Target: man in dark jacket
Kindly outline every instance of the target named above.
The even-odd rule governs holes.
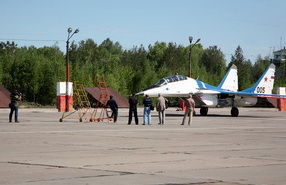
[[[135,94],[133,92],[129,99],[129,114],[128,125],[130,125],[132,121],[132,114],[134,111],[135,123],[137,125],[138,125],[138,121],[137,108],[138,100],[135,98]]]
[[[9,122],[12,122],[12,117],[15,110],[15,122],[18,123],[19,123],[18,118],[18,114],[19,102],[21,99],[21,93],[17,93],[19,92],[16,90],[14,90],[11,94],[10,96],[11,102],[9,105],[10,109],[9,120]]]
[[[145,125],[145,122],[146,124],[148,120],[148,125],[151,125],[151,110],[152,102],[151,98],[147,95],[145,95],[145,98],[143,100],[144,107],[143,118],[143,125]]]
[[[113,98],[113,96],[110,96],[110,101],[109,99],[106,105],[107,106],[109,106],[112,111],[113,115],[114,123],[116,123],[118,114],[118,106],[116,102]]]

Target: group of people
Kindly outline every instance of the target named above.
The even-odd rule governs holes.
[[[16,90],[10,94],[11,103],[9,104],[10,110],[9,118],[9,122],[12,122],[12,118],[15,111],[15,122],[19,124],[18,115],[19,102],[21,99],[21,93],[20,93]],[[167,108],[167,104],[165,104],[169,101],[160,94],[158,94],[158,98],[156,102],[156,111],[158,112],[159,122],[158,124],[163,125],[165,122],[165,111]],[[151,111],[155,109],[152,103],[152,102],[151,98],[147,95],[146,94],[143,100],[144,109],[143,114],[143,125],[147,125],[145,124],[151,125]],[[137,126],[139,123],[137,109],[138,100],[136,98],[134,92],[129,98],[129,112],[128,125],[131,125],[133,115],[134,113],[135,123]],[[186,117],[189,116],[188,125],[190,125],[192,121],[193,114],[195,106],[195,103],[193,99],[191,93],[188,98],[185,100],[186,108],[186,109],[183,120],[181,125],[185,124]],[[118,107],[117,103],[113,98],[113,96],[110,96],[110,98],[107,102],[106,106],[110,107],[112,111],[112,115],[114,123],[118,122],[117,121],[118,113]]]
[[[165,111],[167,108],[167,104],[168,100],[161,95],[163,94],[158,94],[158,98],[156,102],[156,110],[158,113],[159,121],[158,125],[163,125],[165,122]],[[151,98],[147,95],[146,94],[143,100],[144,109],[143,114],[143,125],[147,125],[145,124],[151,125],[151,111],[155,109],[152,103],[152,102]],[[138,125],[139,123],[137,109],[138,100],[136,98],[134,92],[129,98],[129,112],[128,125],[131,125],[133,114],[135,119],[135,124]],[[188,98],[185,101],[186,109],[183,120],[181,125],[184,125],[186,119],[189,115],[188,125],[190,125],[191,124],[195,106],[195,103],[193,99],[191,93]],[[116,102],[113,98],[113,96],[110,96],[110,100],[108,101],[106,105],[109,106],[112,111],[113,115],[114,123],[116,123],[118,114],[118,106]]]

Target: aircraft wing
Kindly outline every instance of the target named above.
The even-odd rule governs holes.
[[[163,96],[168,97],[187,97],[191,94],[196,96],[205,95],[216,95],[221,93],[217,90],[207,89],[196,89],[196,91],[192,92],[194,91],[186,92],[179,92],[175,93],[171,94],[173,93],[162,94]]]
[[[220,91],[221,94],[236,95],[243,97],[256,97],[271,98],[286,98],[286,95],[269,94],[263,94],[248,92],[237,91],[237,92],[224,91]]]

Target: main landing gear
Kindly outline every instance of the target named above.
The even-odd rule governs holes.
[[[239,113],[239,111],[237,107],[232,107],[231,110],[231,116],[236,117],[238,117]],[[208,107],[201,107],[200,110],[200,115],[202,116],[206,116],[208,113]]]
[[[231,111],[231,115],[234,117],[238,117],[239,113],[239,111],[237,107],[232,107]]]
[[[200,111],[201,116],[206,116],[208,112],[208,107],[202,107],[201,106]]]

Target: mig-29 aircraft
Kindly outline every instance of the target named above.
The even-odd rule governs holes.
[[[200,109],[200,114],[204,116],[208,114],[208,108],[231,106],[231,115],[236,118],[239,114],[239,111],[237,107],[248,106],[254,106],[257,102],[259,98],[286,98],[286,95],[278,95],[272,94],[275,76],[275,65],[271,64],[269,67],[259,79],[253,87],[247,89],[242,91],[238,91],[238,86],[237,67],[233,64],[226,74],[221,82],[218,87],[213,86],[195,79],[180,75],[176,75],[167,77],[161,79],[156,83],[148,87],[136,95],[148,95],[151,97],[157,97],[159,93],[166,97],[188,97],[189,94],[192,94],[194,99],[196,103],[196,107]]]

